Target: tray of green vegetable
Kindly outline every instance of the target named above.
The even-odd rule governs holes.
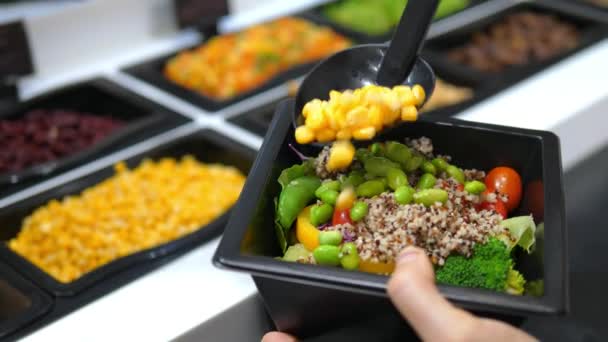
[[[311,12],[311,16],[317,17],[317,20],[323,21],[328,24],[346,31],[358,42],[381,42],[391,39],[393,29],[395,28],[407,3],[407,0],[340,0],[320,7]],[[449,16],[482,1],[474,0],[441,0],[437,9],[435,20],[439,20]]]

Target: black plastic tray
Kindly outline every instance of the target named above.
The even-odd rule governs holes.
[[[286,101],[280,105],[246,183],[244,190],[227,225],[227,229],[213,259],[218,266],[252,273],[257,286],[276,325],[281,330],[292,332],[304,337],[317,333],[331,324],[344,324],[345,314],[361,315],[361,309],[373,313],[379,312],[373,308],[397,315],[386,296],[387,277],[359,272],[351,272],[341,269],[283,262],[272,258],[281,255],[273,228],[274,209],[273,198],[278,195],[280,188],[276,180],[282,169],[299,162],[287,145],[294,144],[292,119],[293,101]],[[519,261],[526,263],[532,260],[546,260],[543,264],[522,271],[529,280],[543,275],[546,284],[544,297],[516,296],[479,289],[440,286],[441,292],[449,299],[466,308],[482,312],[495,312],[502,315],[533,314],[560,314],[568,310],[568,285],[566,259],[566,234],[560,150],[558,138],[550,132],[538,131],[446,119],[438,121],[424,121],[396,126],[377,137],[378,141],[424,136],[432,138],[438,151],[452,156],[462,167],[488,169],[497,165],[509,165],[520,171],[524,184],[534,180],[542,180],[544,187],[544,220],[545,224],[544,255],[537,255],[529,259],[524,257]],[[529,194],[524,193],[524,203]],[[518,214],[526,214],[521,208]]]
[[[274,116],[276,107],[279,102],[283,100],[284,99],[270,103],[255,109],[229,119],[231,122],[260,136],[264,136],[266,133]]]
[[[520,2],[513,2],[512,6],[497,12],[492,15],[484,17],[459,28],[429,40],[426,44],[423,53],[428,61],[434,65],[439,65],[451,69],[454,74],[472,78],[482,83],[510,85],[526,78],[600,41],[608,35],[608,25],[592,16],[587,9],[566,4],[555,1],[546,1],[540,0],[533,2],[528,1]],[[508,15],[525,10],[552,14],[576,25],[581,33],[579,45],[575,48],[543,61],[534,61],[525,65],[508,67],[499,72],[488,72],[480,71],[466,65],[450,61],[446,55],[450,49],[461,45],[468,41],[473,33],[484,29]]]
[[[49,311],[53,304],[52,298],[42,290],[36,287],[30,282],[5,265],[0,264],[0,339],[25,326],[37,319]]]
[[[189,249],[206,241],[220,234],[229,215],[226,213],[201,229],[171,242],[118,259],[96,269],[69,283],[60,282],[8,248],[4,242],[0,247],[0,260],[11,265],[21,273],[34,281],[34,283],[58,296],[70,296],[75,295],[93,285],[104,281],[115,273],[122,270],[177,251]],[[232,165],[247,173],[254,156],[255,152],[213,131],[203,130],[197,133],[181,138],[165,145],[143,153],[126,160],[127,164],[132,167],[138,165],[144,158],[177,157],[190,154],[205,162],[216,162]],[[114,174],[113,167],[109,166],[101,170],[67,184],[59,186],[0,210],[0,220],[3,224],[3,228],[0,232],[0,241],[7,241],[16,235],[20,229],[22,220],[40,206],[52,199],[59,199],[65,196],[79,193],[86,188],[96,184]]]
[[[125,121],[125,125],[117,129],[101,141],[75,154],[33,166],[17,172],[8,172],[0,174],[0,186],[5,190],[10,186],[34,179],[40,179],[56,172],[99,157],[104,152],[132,140],[137,136],[148,137],[162,128],[166,129],[175,127],[179,124],[187,122],[187,118],[166,109],[138,96],[114,83],[108,80],[99,78],[58,89],[19,104],[12,108],[0,114],[0,119],[15,119],[34,109],[65,109],[91,113],[102,116],[108,116]]]
[[[326,5],[322,5],[303,14],[304,17],[323,25],[327,26],[344,33],[359,43],[382,43],[391,40],[394,28],[383,34],[375,35],[370,35],[350,28],[342,25],[326,17],[322,12],[322,8]],[[438,22],[445,19],[462,12],[486,1],[487,0],[471,0],[470,4],[462,10],[451,14],[445,17],[433,21]]]
[[[124,71],[161,89],[179,97],[208,111],[216,111],[282,84],[307,73],[318,61],[294,66],[287,70],[278,74],[258,87],[231,98],[224,100],[219,100],[211,98],[181,86],[171,81],[164,76],[163,70],[165,65],[168,60],[178,53],[173,53],[146,61],[140,64],[128,67]],[[315,19],[302,15],[297,16],[310,21],[319,24]],[[352,39],[342,30],[333,29],[339,34]],[[196,48],[208,40],[204,41],[185,50]]]

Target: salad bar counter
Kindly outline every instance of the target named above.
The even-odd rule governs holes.
[[[572,200],[581,184],[573,184],[578,162],[608,143],[604,133],[608,94],[597,82],[608,77],[607,70],[588,63],[608,60],[608,18],[598,4],[582,1],[442,0],[421,53],[437,74],[436,88],[424,106],[396,112],[405,122],[372,133],[373,140],[355,143],[350,165],[331,170],[327,135],[347,134],[367,138],[353,115],[346,120],[352,131],[333,129],[330,113],[317,123],[294,112],[293,90],[318,61],[352,45],[389,40],[406,0],[360,1],[340,0],[232,32],[202,34],[199,41],[181,50],[166,51],[152,58],[116,65],[81,81],[65,84],[0,111],[0,339],[38,341],[61,340],[170,340],[207,321],[181,339],[232,340],[225,326],[245,311],[258,318],[242,330],[257,340],[263,330],[276,328],[308,336],[350,336],[356,326],[332,333],[326,324],[337,318],[346,328],[349,314],[363,319],[360,324],[376,331],[398,318],[385,297],[385,283],[400,244],[420,243],[433,258],[443,294],[463,307],[525,327],[539,315],[569,316],[601,333],[606,332],[587,316],[582,277],[601,278],[601,271],[578,268],[592,258],[581,245],[605,246],[608,239],[591,228],[602,220],[579,224],[563,214],[582,210]],[[456,279],[450,270],[476,266],[469,274],[491,276],[470,259],[475,246],[503,252],[499,280],[476,281]],[[506,164],[519,181],[521,190],[505,194],[492,186],[492,173]],[[420,215],[454,228],[450,235],[433,235],[433,228],[415,220]],[[416,231],[391,229],[378,237],[376,224],[390,221],[416,225]],[[368,318],[358,312],[364,302],[386,314],[386,320]],[[215,268],[212,263],[252,274],[242,275]],[[288,188],[308,189],[291,198],[285,194]],[[298,134],[315,127],[312,140]],[[565,172],[566,192],[562,192],[562,167]],[[100,331],[99,320],[110,328]],[[584,93],[577,85],[591,85]],[[460,216],[459,224],[447,217]],[[456,232],[464,221],[466,229]]]

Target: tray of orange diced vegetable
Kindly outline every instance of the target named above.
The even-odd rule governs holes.
[[[238,32],[214,36],[199,45],[172,55],[166,56],[128,68],[127,72],[208,110],[217,110],[302,75],[308,71],[315,63],[334,53],[353,45],[350,39],[328,27],[320,25],[299,17],[285,17],[250,27]]]

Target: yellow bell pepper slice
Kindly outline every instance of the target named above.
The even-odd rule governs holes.
[[[307,250],[312,251],[319,246],[319,231],[316,227],[311,224],[310,219],[310,211],[312,206],[308,206],[301,211],[297,218],[296,225],[296,236],[299,242],[305,246]]]
[[[361,259],[359,265],[359,270],[365,272],[379,274],[384,275],[393,273],[395,266],[395,262],[382,263],[384,262],[374,262],[368,261]]]

